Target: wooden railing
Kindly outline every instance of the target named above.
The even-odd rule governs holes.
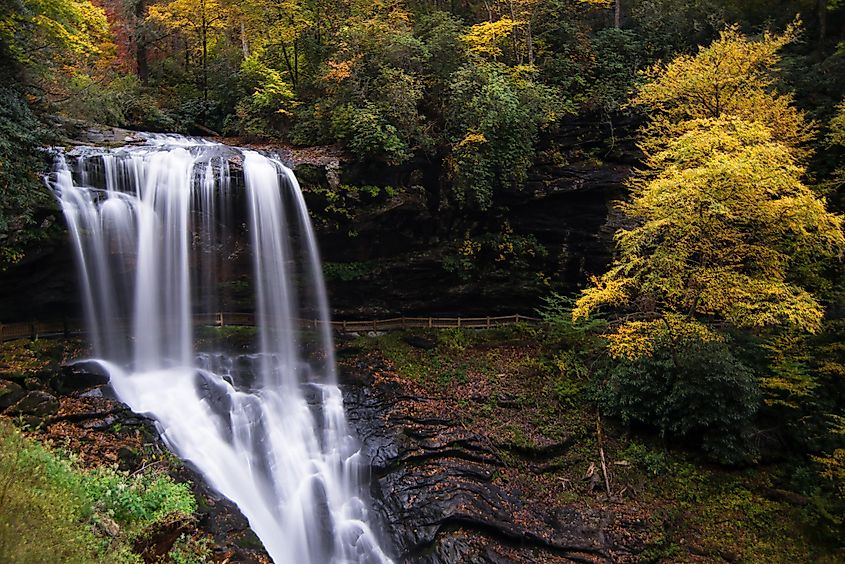
[[[439,329],[452,328],[482,329],[518,323],[537,324],[541,321],[533,317],[516,314],[507,316],[467,317],[402,317],[357,321],[332,321],[328,323],[331,330],[343,332],[362,332],[425,328]],[[0,324],[0,341],[4,342],[13,340],[81,336],[85,334],[84,324],[76,319],[56,322],[21,322]],[[251,313],[218,313],[214,314],[198,314],[194,316],[194,325],[199,326],[223,327],[228,326],[256,326],[256,316]],[[300,327],[307,329],[316,329],[323,326],[323,321],[310,319],[299,319]]]

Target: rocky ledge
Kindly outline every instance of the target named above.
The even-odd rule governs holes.
[[[147,562],[160,562],[182,535],[212,539],[213,561],[267,564],[271,562],[261,543],[249,527],[248,522],[235,505],[206,486],[201,476],[167,451],[152,420],[132,412],[127,406],[116,399],[108,386],[108,378],[92,364],[73,364],[60,368],[45,366],[39,375],[17,373],[8,366],[0,367],[0,413],[26,425],[36,439],[61,445],[74,454],[84,467],[115,466],[132,474],[150,468],[167,473],[176,481],[189,484],[197,501],[198,510],[194,515],[161,523],[153,531],[148,531],[136,541],[135,551]]]
[[[389,363],[375,356],[347,365],[345,391],[349,418],[362,438],[366,455],[372,460],[372,491],[374,508],[382,520],[386,538],[398,562],[442,564],[460,562],[489,563],[620,562],[636,561],[645,544],[636,531],[644,529],[643,514],[630,506],[603,499],[597,473],[589,476],[597,493],[571,503],[560,503],[549,488],[537,488],[530,482],[550,478],[555,470],[553,461],[573,445],[568,439],[526,446],[469,429],[451,401],[444,401],[396,374]],[[559,491],[567,488],[563,480],[556,485]]]

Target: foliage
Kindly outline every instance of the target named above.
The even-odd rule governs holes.
[[[823,309],[790,273],[821,257],[835,256],[844,243],[841,218],[826,211],[824,202],[800,181],[803,171],[788,148],[775,141],[763,125],[732,119],[690,121],[687,133],[666,142],[666,148],[647,160],[654,173],[641,178],[633,184],[633,200],[622,208],[638,225],[616,234],[621,254],[608,273],[582,295],[574,312],[578,318],[603,305],[635,307],[643,320],[624,324],[612,337],[619,346],[648,335],[666,314],[675,314],[677,323],[705,323],[710,319],[724,320],[737,327],[760,328],[775,326],[789,326],[808,331],[819,330]]]
[[[0,425],[0,514],[0,553],[5,561],[22,563],[52,561],[94,562],[96,539],[91,531],[83,525],[85,519],[86,503],[79,491],[52,477],[50,469],[43,467],[39,459],[45,452],[34,449],[16,432],[6,423]]]
[[[333,186],[315,184],[310,186],[307,194],[309,206],[316,222],[329,229],[340,231],[345,229],[350,237],[355,235],[354,222],[356,211],[367,206],[382,204],[396,195],[396,190],[389,186],[361,185],[340,184]]]
[[[804,184],[806,151],[803,145],[813,132],[789,95],[776,92],[774,73],[779,61],[778,51],[797,36],[792,25],[781,35],[766,34],[754,41],[743,36],[736,27],[729,27],[710,45],[649,69],[634,101],[650,109],[652,119],[642,130],[646,169],[630,180],[631,199],[620,206],[630,224],[616,233],[618,255],[609,270],[580,295],[572,314],[578,320],[608,306],[620,314],[605,335],[616,367],[600,386],[605,409],[625,420],[649,424],[665,435],[690,438],[717,459],[734,462],[743,459],[744,441],[763,391],[767,410],[791,410],[795,417],[780,418],[796,426],[802,409],[813,396],[819,382],[801,351],[806,333],[820,332],[825,310],[813,294],[826,261],[838,255],[845,244],[841,217],[827,211],[825,201]],[[728,334],[769,336],[759,353],[753,353],[758,343],[741,352]],[[761,377],[756,381],[744,359],[754,360]]]
[[[108,25],[104,11],[87,0],[19,0],[4,3],[0,11],[0,43],[17,64],[45,75],[65,67],[83,68],[89,65],[95,65],[113,49],[108,36]]]
[[[845,100],[837,104],[835,116],[830,120],[829,127],[829,132],[827,138],[830,148],[835,149],[840,155],[845,153]],[[845,186],[845,165],[839,164],[832,173],[827,187],[829,191],[839,190],[841,195],[841,191]]]
[[[494,60],[503,55],[503,45],[509,43],[516,27],[522,23],[503,16],[502,18],[494,22],[486,21],[473,25],[462,38],[471,54],[486,56]]]
[[[238,102],[236,109],[240,128],[247,133],[265,135],[271,135],[282,128],[281,123],[285,117],[290,116],[295,95],[291,87],[283,78],[281,73],[260,60],[257,56],[252,55],[244,59],[240,71],[240,79],[242,87],[251,94]]]
[[[530,70],[511,69],[496,62],[464,65],[454,74],[450,86],[446,119],[451,148],[447,161],[452,188],[452,197],[458,205],[471,207],[482,211],[491,208],[496,191],[518,188],[524,181],[534,153],[534,145],[541,130],[569,110],[557,103],[553,90],[536,82]]]
[[[370,276],[376,266],[374,263],[360,262],[339,263],[331,262],[323,262],[323,272],[326,280],[346,282],[356,281],[366,279]]]
[[[546,283],[541,270],[544,260],[548,255],[548,251],[534,236],[515,233],[510,223],[506,222],[495,232],[488,232],[473,237],[468,231],[454,250],[444,257],[443,264],[444,271],[456,273],[465,280],[477,277],[481,273],[491,274],[496,273],[503,273],[508,276],[520,274],[531,274],[536,276],[535,282],[541,285]]]
[[[700,120],[719,119],[728,116],[750,122],[756,122],[770,129],[773,140],[795,151],[812,137],[813,128],[805,122],[803,113],[794,107],[792,95],[779,93],[774,89],[775,79],[774,73],[780,60],[778,53],[784,46],[797,40],[799,22],[795,22],[781,35],[766,33],[758,40],[749,39],[742,35],[737,26],[732,26],[721,32],[719,38],[706,47],[701,47],[696,55],[678,55],[670,63],[655,65],[644,72],[645,82],[632,103],[648,107],[654,116],[650,125],[645,131],[644,148],[654,151],[666,140],[681,135]]]
[[[664,335],[655,343],[651,356],[632,359],[622,358],[617,361],[598,390],[599,401],[607,412],[625,421],[645,424],[655,428],[664,436],[682,438],[700,446],[709,456],[721,462],[732,463],[745,461],[748,453],[747,435],[759,404],[759,394],[753,373],[732,355],[725,343],[701,340],[693,336],[684,337],[681,342],[671,341],[669,335]]]
[[[6,86],[0,86],[0,195],[0,268],[21,259],[27,243],[45,236],[38,221],[37,212],[52,202],[37,175],[46,168],[45,155],[38,150],[45,137],[45,131],[19,93]]]

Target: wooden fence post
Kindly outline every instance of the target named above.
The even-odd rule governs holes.
[[[486,321],[486,328],[490,329],[489,328],[491,327],[491,321],[490,316],[487,316]]]
[[[429,317],[428,322],[428,328],[432,328],[433,321],[431,317]]]
[[[515,316],[515,323],[519,323],[520,321],[520,316],[521,315],[517,314]]]
[[[457,327],[460,328],[461,328],[461,317],[458,317],[457,320]]]
[[[37,323],[34,321],[30,323],[31,329],[31,340],[37,340],[38,336],[37,327]]]

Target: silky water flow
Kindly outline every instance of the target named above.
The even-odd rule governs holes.
[[[346,420],[341,392],[337,385],[326,295],[315,238],[303,197],[294,174],[276,158],[203,140],[172,136],[149,136],[146,144],[109,150],[86,148],[59,155],[47,181],[62,206],[78,261],[83,305],[94,355],[109,374],[114,391],[134,412],[151,415],[169,448],[200,471],[211,487],[237,504],[275,562],[281,564],[390,563],[369,524],[364,480],[367,469]],[[258,353],[238,356],[194,348],[196,320],[211,320],[220,303],[220,275],[239,248],[251,248]],[[233,162],[243,166],[243,186],[234,187],[230,167]],[[301,318],[318,319],[314,332],[303,332]],[[242,232],[241,243],[231,242]]]

